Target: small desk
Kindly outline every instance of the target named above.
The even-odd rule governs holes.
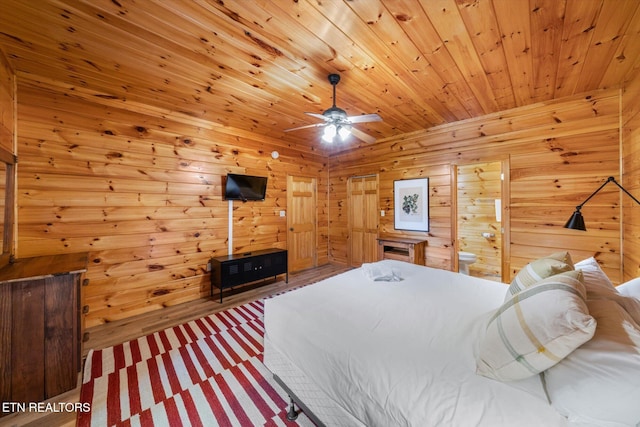
[[[426,240],[398,237],[387,236],[378,238],[378,256],[379,260],[388,259],[393,259],[412,263],[420,265],[426,265],[426,258],[425,251],[427,244]]]

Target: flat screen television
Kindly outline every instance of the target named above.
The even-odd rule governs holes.
[[[256,200],[260,201],[265,200],[267,183],[267,177],[254,176],[237,174],[228,174],[226,178],[224,198],[227,200],[242,200],[243,202],[251,200]]]

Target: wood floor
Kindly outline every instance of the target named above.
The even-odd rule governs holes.
[[[290,289],[301,286],[307,285],[346,271],[351,268],[344,265],[334,264],[330,264],[323,266],[289,274],[289,281],[285,284],[284,275],[278,276],[277,280],[272,279],[267,281],[238,287],[223,295],[222,304],[217,297],[202,299],[170,307],[124,320],[113,322],[87,329],[88,339],[83,346],[83,359],[90,349],[98,349],[107,347],[161,330],[220,311]],[[72,427],[76,425],[76,413],[17,413],[0,418],[0,427],[9,426],[22,426],[37,427],[41,426],[60,427]],[[79,401],[80,385],[77,388],[47,401],[45,403],[73,403]],[[79,375],[78,386],[81,380]]]

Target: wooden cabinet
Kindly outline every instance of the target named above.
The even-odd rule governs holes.
[[[81,296],[82,276],[87,267],[87,254],[72,254],[20,259],[0,269],[0,400],[18,402],[40,402],[76,387],[81,366],[82,343]]]
[[[426,265],[426,258],[425,251],[427,244],[426,240],[415,239],[399,237],[392,237],[382,237],[378,238],[378,256],[379,260],[386,259],[393,259],[421,265]]]
[[[287,251],[279,249],[267,249],[240,254],[236,254],[225,256],[211,258],[211,294],[216,286],[220,291],[220,302],[222,302],[222,291],[226,288],[263,279],[281,274],[286,274],[286,280],[288,283],[288,270]]]

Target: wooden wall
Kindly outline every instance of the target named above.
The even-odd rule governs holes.
[[[622,184],[635,198],[640,200],[640,77],[636,77],[633,81],[628,84],[623,94],[623,142],[622,146],[623,158],[623,177]],[[624,243],[623,247],[624,259],[624,281],[640,276],[640,206],[625,194],[622,199],[623,207],[623,223]]]
[[[620,282],[621,248],[619,194],[615,188],[604,190],[582,209],[589,229],[588,233],[564,229],[563,225],[577,206],[610,175],[620,177],[620,90],[605,90],[551,102],[546,102],[432,128],[334,156],[330,160],[330,259],[346,263],[348,232],[346,212],[346,183],[349,176],[378,173],[380,181],[380,209],[386,210],[386,215],[380,218],[380,233],[424,237],[425,233],[395,231],[393,221],[393,180],[410,178],[430,177],[430,230],[428,234],[427,265],[451,270],[454,250],[453,202],[455,193],[451,173],[453,164],[503,160],[508,159],[511,191],[507,208],[510,216],[510,232],[508,265],[511,276],[533,258],[561,250],[569,250],[576,261],[595,254],[613,281]]]
[[[287,209],[286,186],[288,174],[318,177],[318,264],[327,263],[327,169],[325,156],[301,151],[268,138],[231,130],[216,124],[172,113],[142,108],[113,100],[63,93],[43,85],[35,86],[19,81],[18,92],[18,224],[17,251],[19,257],[89,251],[90,263],[86,277],[91,280],[84,292],[89,311],[86,317],[87,327],[198,298],[209,294],[209,275],[206,270],[209,257],[228,254],[228,202],[222,198],[222,178],[229,172],[268,176],[267,199],[263,202],[234,202],[233,223],[233,252],[240,252],[271,247],[286,248],[286,217],[280,217],[279,212]],[[278,160],[272,159],[271,150],[279,150]]]

